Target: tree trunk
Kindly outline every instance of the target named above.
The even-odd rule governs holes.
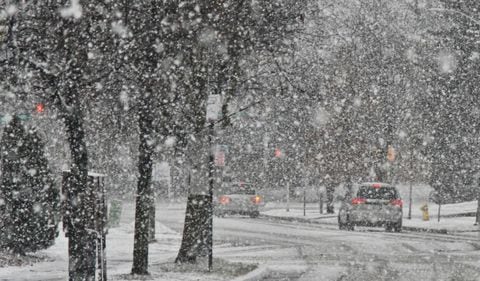
[[[328,184],[326,187],[327,206],[326,211],[329,215],[330,214],[334,213],[334,204],[333,206],[334,200],[334,191],[335,189],[334,184]]]
[[[191,263],[195,262],[197,257],[207,255],[208,232],[209,212],[209,200],[210,196],[208,187],[209,183],[208,176],[209,172],[208,161],[209,143],[205,135],[196,141],[189,143],[188,155],[188,159],[191,169],[189,185],[189,194],[187,202],[182,243],[175,262],[178,263]]]
[[[155,232],[155,215],[156,211],[155,204],[155,192],[152,191],[150,203],[150,209],[149,214],[150,218],[149,231],[149,242],[151,243],[156,241]],[[151,185],[152,187],[153,190],[153,185]]]
[[[143,96],[139,107],[139,132],[140,136],[139,155],[139,164],[138,162],[139,175],[136,198],[135,223],[133,261],[132,274],[144,275],[148,274],[148,248],[149,236],[150,216],[152,204],[152,190],[151,186],[152,168],[152,157],[153,151],[152,144],[153,122],[151,103],[149,99],[152,95],[149,91]]]
[[[198,256],[205,256],[207,255],[208,229],[208,222],[209,214],[207,206],[209,205],[209,195],[195,194],[190,194],[188,197],[186,211],[185,221],[182,242],[179,252],[175,261],[177,263],[195,263]]]
[[[69,281],[84,280],[93,280],[95,277],[95,241],[94,234],[88,231],[91,225],[91,218],[94,216],[92,203],[89,199],[91,198],[94,191],[88,183],[88,158],[82,114],[76,109],[73,113],[68,114],[65,118],[65,125],[67,130],[72,162],[71,167],[71,180],[69,184],[70,191],[73,196],[75,201],[82,203],[73,207],[79,211],[72,212],[72,223],[69,230]]]

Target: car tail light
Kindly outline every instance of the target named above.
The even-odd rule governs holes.
[[[403,207],[403,201],[400,199],[392,199],[391,201],[390,199],[390,204],[396,206],[401,207],[399,208]]]
[[[354,205],[362,204],[366,203],[366,199],[364,198],[353,198],[351,202]]]
[[[262,200],[261,196],[257,195],[253,197],[252,196],[251,201],[255,204],[260,204]]]
[[[219,203],[223,205],[225,205],[229,204],[231,200],[230,197],[226,196],[220,196],[219,199]]]

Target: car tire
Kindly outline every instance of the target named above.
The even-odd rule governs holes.
[[[355,227],[353,223],[351,222],[347,222],[346,227],[347,231],[354,231],[355,229]]]
[[[388,232],[392,232],[393,230],[393,228],[392,223],[388,223],[388,221],[385,225],[385,231]]]
[[[343,223],[342,224],[342,220],[340,216],[342,215],[342,214],[341,210],[339,213],[338,220],[339,229],[341,230],[354,231],[354,225],[353,223],[349,221],[349,216],[350,215],[346,214],[345,221],[347,222]]]
[[[393,231],[396,232],[401,232],[402,230],[402,222],[400,219],[400,221],[394,224],[393,225]]]
[[[344,210],[340,210],[338,216],[338,220],[339,230],[348,230],[348,215],[344,213],[346,212]],[[342,222],[345,221],[345,223]]]
[[[225,217],[225,213],[220,212],[216,211],[218,212],[214,212],[214,216],[222,218]]]
[[[339,230],[345,230],[347,229],[346,224],[342,223],[340,219],[340,216],[338,219]]]

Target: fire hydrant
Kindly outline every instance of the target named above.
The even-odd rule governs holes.
[[[428,206],[426,202],[420,209],[422,211],[422,215],[423,221],[429,221],[429,217]]]

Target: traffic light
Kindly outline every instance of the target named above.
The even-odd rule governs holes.
[[[281,158],[283,157],[283,153],[281,149],[279,148],[275,148],[274,155],[276,158]]]
[[[35,111],[38,113],[43,113],[45,110],[45,105],[42,103],[37,103],[35,107]]]
[[[388,161],[393,162],[395,159],[395,150],[393,146],[392,145],[388,145],[387,150],[387,159]]]

